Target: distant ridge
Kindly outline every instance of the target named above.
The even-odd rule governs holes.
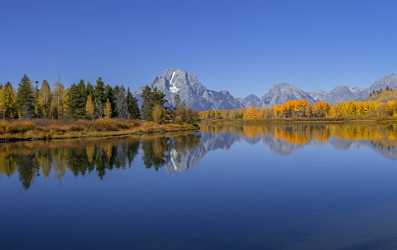
[[[331,103],[353,100],[359,100],[368,98],[371,92],[388,88],[393,89],[397,89],[397,74],[390,74],[376,81],[367,88],[362,88],[346,86],[338,86],[329,91],[307,92],[289,83],[281,83],[273,85],[263,96],[259,96],[251,94],[243,98],[237,98],[232,95],[226,90],[218,91],[209,89],[203,84],[200,81],[196,75],[181,69],[175,68],[171,68],[156,76],[150,85],[164,92],[169,103],[174,106],[175,95],[179,95],[182,101],[188,106],[197,110],[222,109],[233,109],[245,107],[264,107],[282,103],[290,100],[303,99],[312,102],[321,100]]]

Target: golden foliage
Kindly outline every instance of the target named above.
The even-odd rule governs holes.
[[[360,101],[349,101],[332,104],[321,101],[311,103],[305,100],[290,100],[284,103],[262,108],[248,107],[248,108],[229,110],[212,110],[199,113],[201,120],[216,120],[220,119],[231,120],[241,119],[246,120],[271,120],[284,119],[315,120],[342,120],[346,119],[350,120],[381,119],[393,119],[397,118],[397,100],[394,99],[383,102],[370,100]]]

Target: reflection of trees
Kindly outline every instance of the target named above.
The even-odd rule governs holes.
[[[168,139],[169,138],[158,138],[150,140],[146,140],[142,142],[142,149],[144,153],[143,156],[143,161],[147,169],[148,168],[153,168],[157,170],[165,164],[167,160],[166,155],[167,152],[169,148]]]
[[[203,127],[201,134],[190,134],[171,137],[153,137],[140,140],[135,138],[90,140],[39,142],[25,142],[0,145],[0,174],[6,176],[18,175],[22,186],[27,189],[31,186],[37,176],[49,177],[54,176],[60,179],[67,173],[77,176],[95,174],[101,179],[108,173],[114,170],[130,168],[140,148],[142,153],[142,162],[146,168],[158,170],[165,166],[170,172],[179,172],[187,170],[201,160],[208,152],[220,149],[227,150],[237,141],[244,141],[251,144],[262,142],[275,152],[282,155],[288,155],[310,143],[328,143],[337,148],[346,150],[356,145],[361,145],[370,147],[387,158],[397,159],[397,126],[389,124],[311,124],[307,123],[273,124],[269,123],[258,125],[220,125]]]
[[[338,148],[343,148],[348,149],[354,142],[367,145],[389,158],[397,158],[397,124],[358,123],[327,124],[323,123],[295,123],[282,123],[278,124],[272,123],[234,125],[226,125],[218,124],[213,126],[209,125],[203,126],[202,130],[207,133],[215,133],[222,137],[224,133],[232,133],[237,134],[242,138],[250,143],[257,143],[259,138],[263,138],[263,142],[276,152],[283,155],[288,154],[299,148],[312,142],[330,143]]]
[[[47,178],[53,171],[58,178],[62,178],[68,170],[75,176],[84,175],[88,173],[95,172],[101,178],[105,177],[106,172],[115,169],[130,167],[133,160],[138,152],[139,145],[139,141],[133,140],[119,140],[117,141],[85,141],[87,142],[77,141],[31,142],[8,144],[4,144],[0,146],[0,174],[9,176],[18,173],[20,181],[25,189],[28,189],[36,176],[41,175]]]
[[[143,158],[143,162],[146,168],[154,168],[157,170],[163,166],[167,166],[171,161],[171,157],[170,150],[178,150],[178,157],[182,157],[189,154],[189,150],[200,143],[198,135],[185,135],[175,137],[167,138],[156,137],[146,140],[140,140],[132,138],[128,138],[112,140],[70,141],[36,142],[23,142],[11,144],[4,144],[0,145],[0,174],[8,176],[18,174],[22,186],[27,189],[31,186],[36,176],[43,176],[46,178],[52,174],[61,179],[68,172],[75,176],[82,176],[94,173],[101,179],[109,172],[113,170],[122,169],[131,167],[134,160],[139,150],[139,146],[142,145]],[[178,166],[185,169],[190,166]],[[174,163],[179,161],[174,159]]]

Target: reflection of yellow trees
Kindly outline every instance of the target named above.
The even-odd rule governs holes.
[[[394,125],[379,125],[374,124],[369,126],[364,124],[357,124],[355,125],[329,125],[331,132],[332,136],[348,140],[376,141],[391,142],[396,140],[397,136],[397,127]]]
[[[230,133],[239,134],[248,138],[256,138],[264,136],[270,136],[276,139],[282,140],[292,144],[307,144],[313,140],[319,142],[327,142],[332,136],[340,139],[358,141],[364,141],[379,142],[397,146],[397,124],[377,124],[373,123],[367,124],[314,124],[302,123],[280,124],[266,123],[261,125],[250,125],[246,124],[240,125],[202,125],[202,132],[217,133]]]
[[[9,156],[9,151],[5,151],[7,152],[0,152],[0,174],[7,176],[10,176],[16,172],[17,168],[16,162],[14,158]]]
[[[310,142],[310,135],[307,133],[309,132],[305,127],[299,126],[290,126],[286,127],[274,127],[272,136],[276,139],[282,140],[287,142],[291,144],[306,144]]]
[[[263,126],[253,126],[245,125],[243,126],[242,127],[242,133],[243,133],[245,137],[251,138],[255,138],[260,137],[268,133],[267,128],[269,127]]]

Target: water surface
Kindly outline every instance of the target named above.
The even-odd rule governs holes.
[[[0,144],[0,192],[1,198],[0,249],[248,249],[397,249],[397,125],[353,124],[336,125],[311,124],[269,125],[205,126],[201,132],[162,137],[126,138]]]

